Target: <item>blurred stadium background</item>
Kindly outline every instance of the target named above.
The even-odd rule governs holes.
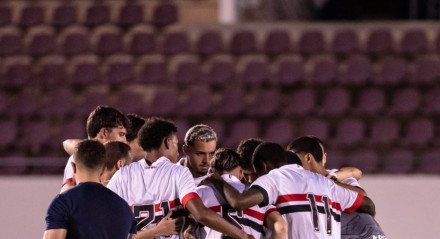
[[[440,232],[426,215],[415,221],[429,223],[411,227],[418,215],[433,203],[421,195],[439,196],[440,152],[440,23],[440,0],[383,1],[287,0],[161,0],[75,0],[1,0],[0,5],[0,141],[0,188],[8,197],[2,199],[2,211],[11,210],[2,216],[2,238],[39,238],[44,229],[44,210],[57,191],[68,155],[62,149],[61,142],[66,138],[85,138],[85,121],[89,112],[99,104],[112,105],[124,112],[148,116],[157,115],[175,120],[179,128],[181,142],[187,128],[196,123],[208,123],[220,136],[220,146],[234,148],[241,139],[257,137],[284,144],[299,135],[314,134],[328,143],[330,167],[349,165],[360,167],[366,176],[362,181],[378,207],[378,220],[390,238],[435,238]],[[35,227],[21,236],[16,227],[24,217]],[[8,219],[12,213],[19,221]]]

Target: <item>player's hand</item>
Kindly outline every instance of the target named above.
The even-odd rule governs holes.
[[[198,228],[197,223],[194,219],[190,218],[187,218],[187,222],[186,224],[188,225],[186,229],[184,229],[183,234],[183,238],[186,239],[198,239],[197,236],[197,232]]]
[[[171,218],[172,213],[171,211],[157,224],[157,228],[160,235],[165,236],[178,234],[180,232],[183,222],[183,217],[181,217]]]
[[[206,185],[210,184],[217,185],[222,182],[223,182],[223,180],[220,174],[216,173],[212,173],[208,175],[207,176],[199,185]]]
[[[245,234],[247,235],[243,238],[246,239],[256,239],[251,235],[249,234]]]

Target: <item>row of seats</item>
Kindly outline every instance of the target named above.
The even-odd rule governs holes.
[[[16,87],[42,85],[54,86],[73,85],[86,85],[96,81],[113,85],[132,83],[159,84],[175,83],[180,85],[206,83],[217,85],[227,85],[233,83],[263,84],[288,86],[303,85],[351,85],[356,86],[375,85],[379,86],[412,85],[434,85],[438,83],[440,72],[440,57],[434,54],[428,55],[421,55],[410,61],[394,56],[386,56],[374,61],[363,55],[353,55],[343,60],[339,61],[330,55],[317,55],[306,59],[294,54],[281,55],[272,59],[262,55],[249,55],[238,57],[224,54],[216,55],[204,60],[195,55],[184,54],[168,57],[159,54],[136,57],[126,54],[120,54],[102,58],[92,54],[87,54],[68,58],[61,55],[53,55],[44,57],[37,61],[26,55],[2,58],[0,62],[0,87]]]
[[[440,115],[440,88],[425,89],[413,87],[399,87],[389,90],[378,87],[367,87],[359,89],[348,87],[331,87],[320,89],[306,86],[289,89],[272,87],[266,88],[256,87],[247,89],[239,85],[232,85],[222,89],[212,88],[206,85],[194,85],[183,88],[171,85],[158,87],[133,84],[116,90],[97,84],[94,90],[91,86],[78,92],[67,87],[50,90],[39,88],[26,89],[15,93],[4,91],[0,93],[0,118],[20,118],[27,119],[35,116],[62,119],[66,119],[73,116],[84,118],[96,105],[103,104],[114,105],[126,111],[146,115],[155,115],[193,117],[201,117],[207,115],[222,117],[243,116],[265,118],[273,116],[294,117],[304,117],[311,116],[324,117],[329,120],[344,118],[349,116],[371,118],[381,116],[398,117],[402,119],[411,118],[416,116],[429,117],[436,117]]]
[[[67,1],[40,0],[38,1],[26,0],[12,0],[0,2],[0,26],[11,25],[16,25],[22,28],[27,28],[47,24],[55,27],[60,28],[76,24],[80,24],[91,28],[105,24],[115,24],[122,27],[127,27],[138,24],[145,23],[151,24],[152,26],[160,28],[177,22],[178,14],[177,7],[174,1],[147,0],[127,1],[96,1],[80,0],[65,2]]]
[[[77,24],[57,29],[49,25],[40,25],[21,30],[17,25],[0,26],[0,56],[4,56],[25,53],[36,57],[49,54],[58,51],[62,54],[72,55],[90,52],[100,55],[105,55],[123,52],[137,55],[141,54],[162,53],[166,55],[185,53],[195,53],[203,56],[224,53],[239,55],[260,53],[272,56],[293,52],[306,56],[326,52],[341,56],[362,52],[374,57],[380,55],[392,53],[409,57],[422,53],[435,52],[440,52],[440,29],[436,27],[431,28],[426,26],[404,27],[393,29],[389,26],[372,26],[357,24],[367,29],[356,29],[356,25],[352,26],[344,26],[330,31],[313,24],[307,28],[302,25],[281,27],[266,24],[257,29],[253,26],[228,27],[219,25],[202,26],[194,28],[183,25],[176,25],[159,30],[147,24],[137,24],[128,28],[124,28],[114,24],[104,24],[91,29],[84,25]]]

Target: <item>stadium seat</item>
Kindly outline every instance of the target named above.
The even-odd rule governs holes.
[[[30,158],[29,163],[29,174],[44,175],[58,175],[63,173],[66,163],[65,164],[66,158],[64,157],[49,155],[48,155],[44,157],[34,157]]]
[[[347,164],[345,162],[347,156],[345,152],[343,151],[338,151],[340,150],[330,148],[330,149],[327,150],[327,162],[325,166],[325,167],[329,169],[339,169],[342,167],[347,166]]]
[[[417,159],[418,168],[417,173],[430,174],[434,174],[438,175],[440,172],[440,150],[438,149],[430,149],[423,153],[421,157]]]
[[[312,29],[308,30],[303,30],[301,33],[298,45],[298,49],[300,53],[307,56],[317,54],[322,54],[325,49],[325,43],[324,36],[322,31],[318,29]]]
[[[436,130],[434,122],[429,118],[425,118],[417,117],[418,118],[411,119],[408,123],[404,129],[404,135],[403,142],[412,146],[423,147],[433,143],[433,141],[435,138],[435,132]]]
[[[92,33],[91,38],[92,48],[95,53],[99,55],[107,55],[119,53],[123,50],[122,36],[121,32],[119,28],[112,25],[100,25],[100,26],[95,28],[95,29]]]
[[[360,45],[358,36],[356,30],[346,28],[348,29],[341,29],[336,31],[332,40],[331,47],[333,53],[340,56],[346,56],[355,52],[359,49],[359,45]]]
[[[148,25],[136,25],[127,32],[124,37],[124,47],[127,52],[131,54],[138,55],[149,54],[157,52],[157,35],[152,27]]]
[[[344,64],[341,65],[341,80],[340,80],[343,84],[350,85],[363,85],[367,84],[372,80],[373,74],[373,68],[369,60],[366,56],[362,55],[351,55]]]
[[[178,20],[178,9],[176,5],[177,4],[169,3],[156,3],[158,4],[154,7],[152,15],[151,24],[157,28],[162,28],[177,22]]]
[[[402,38],[400,42],[400,50],[404,55],[409,56],[415,56],[419,54],[424,53],[428,50],[428,41],[426,33],[426,31],[422,29],[412,28],[414,29],[409,29],[404,32]]]
[[[4,90],[0,91],[0,118],[6,117],[10,112],[10,108],[11,104],[13,101],[13,94],[8,94],[7,91],[9,90]]]
[[[205,124],[209,126],[216,132],[218,141],[217,146],[219,147],[223,147],[223,142],[226,136],[225,129],[226,131],[226,126],[224,121],[220,119],[201,119],[200,123],[203,124]],[[186,130],[189,128],[185,129]]]
[[[26,28],[38,25],[43,24],[45,19],[45,9],[43,6],[39,5],[25,5],[21,10],[19,14],[19,23],[18,21],[19,26]]]
[[[393,37],[389,28],[376,28],[370,30],[368,36],[367,35],[366,49],[365,49],[367,53],[376,56],[384,55],[392,52],[393,42]]]
[[[96,55],[92,55],[88,54],[89,55],[78,55],[73,57],[68,64],[69,82],[75,85],[83,86],[88,84],[92,82],[95,82],[100,79],[99,68],[99,59]]]
[[[183,140],[185,136],[186,131],[193,125],[189,125],[189,124],[186,120],[182,119],[176,119],[178,120],[174,120],[174,124],[176,125],[177,129],[177,137],[179,140],[179,144],[183,145]]]
[[[74,112],[74,107],[78,107],[80,106],[77,102],[77,97],[75,93],[71,89],[67,87],[58,87],[48,94],[48,99],[44,106],[42,110],[43,114],[49,118],[60,119],[64,119],[70,115]]]
[[[257,121],[252,120],[248,119],[243,119],[234,122],[229,126],[228,133],[229,131],[228,136],[225,141],[225,146],[231,148],[237,148],[239,142],[245,139],[251,138],[255,138],[259,136],[259,126],[257,122]]]
[[[357,100],[355,107],[352,107],[352,112],[356,114],[371,116],[374,116],[382,113],[386,108],[386,102],[387,98],[385,92],[382,88],[366,88],[359,92],[359,94],[356,94]]]
[[[22,130],[22,134],[19,141],[19,145],[23,146],[28,149],[34,153],[38,154],[40,149],[48,144],[51,136],[50,131],[50,126],[48,121],[44,120],[37,120],[33,119],[21,124]]]
[[[53,52],[55,49],[55,33],[53,28],[46,26],[39,26],[37,27],[33,27],[29,29],[25,37],[25,44],[27,49],[27,53],[33,56],[39,56],[46,55]]]
[[[115,103],[115,107],[124,111],[125,112],[134,113],[140,115],[145,115],[146,111],[145,109],[149,106],[145,98],[146,94],[144,92],[137,88],[131,89],[133,88],[128,87],[118,91]]]
[[[161,83],[168,82],[167,69],[167,65],[165,61],[165,57],[162,55],[147,55],[139,58],[136,64],[135,70],[136,74],[136,81],[142,83]]]
[[[400,115],[406,115],[406,116],[414,114],[419,110],[421,103],[422,96],[421,95],[418,89],[414,87],[408,87],[410,88],[396,89],[393,93],[391,103],[389,107],[389,111],[391,114]]]
[[[292,86],[304,82],[305,76],[303,61],[301,57],[294,55],[285,55],[287,56],[282,56],[275,60],[272,67],[273,71],[272,76],[273,76],[272,81],[280,84],[284,86]]]
[[[117,24],[122,27],[130,27],[144,22],[144,10],[142,5],[138,3],[127,2],[120,8],[118,13]]]
[[[407,65],[404,59],[397,57],[384,57],[377,63],[379,64],[378,69],[379,67],[376,77],[373,78],[373,82],[378,85],[396,85],[404,82],[408,80],[407,77]]]
[[[361,119],[348,117],[350,118],[344,118],[336,123],[335,128],[335,135],[331,143],[340,147],[353,147],[358,146],[358,144],[363,142],[365,135],[366,128],[364,123]]]
[[[58,51],[63,54],[69,56],[81,54],[88,52],[91,49],[90,44],[89,33],[87,29],[82,26],[75,25],[64,28],[59,34],[57,40],[58,44]]]
[[[413,69],[412,74],[410,79],[411,83],[418,85],[434,85],[438,79],[440,75],[440,58],[436,55],[421,55],[416,58],[412,63]]]
[[[235,60],[232,56],[228,55],[216,55],[207,60],[204,64],[202,68],[204,76],[206,79],[206,81],[213,85],[226,85],[233,82],[236,76],[235,65]]]
[[[175,87],[167,86],[164,88],[160,88],[156,89],[153,93],[152,99],[149,104],[147,108],[147,115],[158,115],[166,117],[172,116],[176,114],[177,108],[179,105],[179,91]]]
[[[29,171],[29,162],[30,158],[29,157],[21,156],[6,156],[8,157],[4,157],[0,158],[0,175],[24,175],[28,173]]]
[[[73,25],[78,23],[78,17],[77,8],[73,5],[67,5],[63,3],[57,6],[56,6],[52,13],[51,20],[51,24],[55,27],[60,28],[64,28],[70,25]]]
[[[73,119],[62,121],[64,122],[60,125],[59,132],[55,138],[56,138],[57,144],[61,145],[62,142],[67,139],[82,139],[87,137],[86,128],[86,122],[81,119],[77,118],[71,118]]]
[[[0,56],[10,56],[21,52],[23,47],[23,37],[21,32],[18,28],[14,27],[4,27],[0,28]]]
[[[339,81],[338,63],[336,61],[333,57],[325,55],[318,55],[316,56],[312,56],[308,64],[311,64],[311,68],[310,80],[312,84],[317,85],[330,85],[335,83]]]
[[[196,41],[195,46],[197,53],[201,55],[202,56],[206,56],[223,53],[224,49],[224,44],[222,35],[220,31],[216,30],[202,30],[202,31],[199,35]]]
[[[311,88],[300,88],[292,91],[287,95],[283,101],[285,103],[285,107],[283,107],[283,113],[289,116],[305,116],[311,114],[314,110],[316,106],[316,92]]]
[[[123,54],[110,55],[112,56],[107,57],[103,64],[103,82],[115,85],[124,84],[129,82],[133,79],[134,75],[133,70],[133,58],[131,55]]]
[[[16,114],[21,117],[26,118],[30,118],[41,113],[40,110],[42,109],[43,105],[43,101],[44,99],[42,94],[37,90],[24,90],[16,97],[12,107],[14,110],[13,114]]]
[[[283,54],[287,54],[291,52],[293,47],[292,46],[291,39],[288,31],[284,30],[279,30],[275,29],[270,31],[266,34],[264,41],[264,53],[269,56],[277,56]]]
[[[429,115],[440,115],[440,88],[438,87],[434,87],[430,89],[424,94],[424,95],[422,108],[423,112]]]
[[[192,84],[194,85],[186,90],[183,94],[184,94],[183,101],[178,108],[178,112],[182,115],[186,117],[205,117],[210,114],[210,111],[212,107],[212,103],[213,99],[211,90],[206,85],[196,84]]]
[[[9,87],[21,87],[31,81],[32,77],[32,61],[31,57],[23,55],[14,56],[6,57],[2,59],[1,70],[2,85]]]
[[[398,148],[400,149],[395,149],[385,155],[383,160],[382,163],[381,169],[382,173],[389,174],[405,174],[412,173],[414,170],[414,164],[415,160],[414,153],[410,150],[406,149],[402,149]]]
[[[101,88],[99,89],[87,89],[83,92],[81,94],[77,94],[78,100],[78,106],[81,106],[79,107],[75,107],[74,110],[75,117],[77,117],[85,120],[92,110],[93,110],[99,105],[113,105],[114,101],[112,95],[110,95],[106,89]]]
[[[377,153],[372,149],[365,148],[363,149],[356,150],[348,155],[345,161],[346,165],[354,167],[361,169],[364,174],[376,173],[379,169],[379,164],[380,162]]]
[[[0,8],[0,26],[5,26],[11,24],[12,20],[12,10],[10,6],[6,5],[1,5]]]
[[[396,143],[400,140],[400,133],[401,127],[400,122],[395,119],[387,117],[382,118],[378,117],[372,123],[371,127],[368,141],[365,142],[377,147],[382,146],[388,146],[392,145]]]
[[[186,32],[185,29],[183,29],[178,27],[176,28],[167,28],[163,34],[161,34],[161,51],[166,55],[172,55],[188,53],[190,52],[190,43]]]
[[[86,8],[86,13],[83,20],[83,24],[89,27],[95,27],[103,25],[110,23],[110,15],[111,13],[110,6],[102,3],[95,3],[90,5],[89,5],[87,9]]]
[[[286,145],[293,139],[292,136],[295,135],[295,128],[293,123],[288,119],[283,118],[279,118],[272,121],[268,123],[264,130],[263,139],[270,142],[274,142],[278,143],[282,145]]]
[[[231,54],[236,55],[254,54],[257,53],[256,38],[253,31],[244,29],[237,29],[234,33],[233,31],[231,38],[229,42],[229,50]]]
[[[330,127],[329,122],[321,118],[312,117],[308,117],[303,120],[303,121],[299,130],[299,135],[313,135],[319,138],[323,141],[326,142],[330,137]]]
[[[281,102],[281,98],[280,93],[277,88],[270,88],[272,89],[265,88],[267,89],[256,90],[252,95],[253,100],[250,103],[246,109],[246,114],[251,117],[269,117],[273,116],[277,114],[280,107]]]
[[[332,88],[327,88],[322,94],[322,100],[321,105],[318,110],[319,114],[327,116],[343,116],[346,111],[350,109],[351,105],[351,98],[350,91],[344,88],[334,87]]]
[[[168,68],[168,72],[172,82],[182,85],[193,84],[197,84],[201,83],[201,69],[200,62],[197,56],[193,55],[174,55],[169,61]]]
[[[239,58],[237,62],[236,70],[239,75],[240,79],[245,83],[252,85],[256,85],[264,83],[270,83],[270,69],[268,61],[266,57],[262,55],[247,55]]]
[[[236,116],[243,112],[246,105],[245,98],[245,94],[240,87],[237,87],[233,85],[230,85],[223,90],[221,94],[221,98],[217,104],[213,108],[213,114],[218,117],[227,117]]]
[[[62,85],[68,83],[67,78],[67,74],[65,66],[66,60],[63,55],[49,55],[40,58],[36,64],[34,68],[34,78],[36,81],[37,85],[43,85],[47,87],[57,87]]]
[[[14,118],[10,118],[8,119],[4,119],[0,120],[0,127],[2,130],[4,135],[0,138],[0,149],[4,150],[5,149],[10,146],[11,146],[16,143],[16,137],[18,136],[18,132],[17,123]]]

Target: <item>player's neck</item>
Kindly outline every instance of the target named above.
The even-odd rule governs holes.
[[[162,152],[158,150],[154,150],[147,152],[145,159],[148,165],[149,163],[150,165],[158,160],[159,158],[164,156]]]
[[[80,183],[89,182],[93,182],[100,183],[100,173],[82,172],[77,172],[75,175],[75,179],[78,184]]]

